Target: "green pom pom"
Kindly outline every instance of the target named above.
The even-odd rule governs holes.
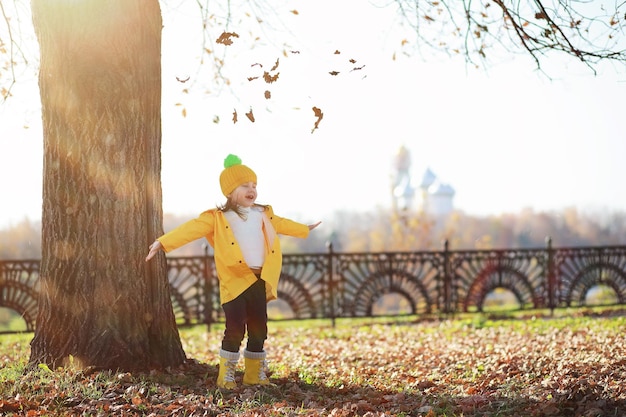
[[[242,163],[241,159],[237,156],[232,154],[230,154],[225,158],[224,163],[224,168],[228,168],[235,165],[241,165]]]

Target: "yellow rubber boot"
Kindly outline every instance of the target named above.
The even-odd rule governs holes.
[[[239,352],[231,352],[220,349],[220,359],[219,372],[217,382],[217,387],[225,389],[232,389],[236,388],[235,374],[236,368],[239,358]]]
[[[261,385],[265,386],[272,385],[269,380],[266,374],[267,367],[266,358],[266,352],[250,352],[244,349],[245,370],[243,378],[243,385]]]

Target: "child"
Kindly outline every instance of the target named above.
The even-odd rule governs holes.
[[[232,389],[236,387],[235,370],[239,357],[240,346],[246,331],[248,335],[247,345],[244,351],[245,367],[243,383],[247,385],[270,385],[266,372],[264,342],[267,337],[267,302],[277,298],[277,289],[282,263],[282,256],[277,233],[306,239],[310,231],[322,222],[306,225],[276,216],[270,206],[256,204],[257,192],[257,177],[253,170],[241,163],[241,158],[231,154],[224,161],[224,169],[220,175],[220,187],[227,200],[223,206],[203,212],[195,219],[189,221],[160,237],[150,245],[147,262],[161,249],[168,252],[204,236],[214,249],[214,258],[220,286],[220,298],[226,321],[224,334],[220,351],[220,363],[217,384],[219,388]]]

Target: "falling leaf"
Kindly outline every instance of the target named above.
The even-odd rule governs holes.
[[[294,50],[290,51],[292,54],[300,54],[300,52],[301,51]]]
[[[317,119],[311,132],[312,133],[319,127],[319,123],[320,123],[323,117],[323,112],[318,107],[314,106],[312,108],[314,114]]]
[[[353,64],[355,64],[357,61],[353,59],[350,59],[349,62]]]
[[[264,95],[266,99],[270,99],[271,97],[271,92],[268,90],[267,89],[264,93]]]
[[[279,65],[279,59],[277,59],[274,66],[269,70],[271,71],[275,71]]]
[[[341,72],[335,71],[330,71],[329,74],[335,76],[339,74]]]
[[[187,83],[185,82],[189,81],[190,77],[189,75],[186,79],[181,79],[178,77],[176,77],[176,80],[182,83]]]
[[[290,12],[295,15],[299,15],[299,12],[298,11],[294,9],[295,10],[291,10]]]
[[[227,45],[227,46],[232,44],[234,42],[230,39],[234,37],[237,38],[240,36],[236,33],[232,32],[223,32],[220,36],[216,41],[216,43]]]
[[[252,81],[259,78],[260,77],[256,76],[254,77],[248,77],[247,79],[248,81]]]
[[[263,66],[263,65],[259,63],[255,63],[251,65],[251,67],[258,66],[262,68]]]
[[[266,71],[265,73],[264,71],[263,77],[266,83],[272,83],[276,81],[277,80],[280,73],[277,73],[273,76],[269,74],[270,73]]]
[[[233,115],[232,119],[234,124],[237,123],[238,120],[236,108],[235,110],[234,108]]]
[[[219,115],[215,115],[213,119],[213,123],[218,124],[219,124],[220,120],[220,119]]]
[[[350,71],[356,71],[361,70],[366,66],[364,65],[363,65],[359,67],[355,67]]]
[[[424,15],[424,19],[428,21],[433,21],[435,20],[431,17],[427,15]]]
[[[341,52],[339,50],[335,50],[334,54],[340,54]]]
[[[183,117],[185,118],[187,114],[186,108],[183,108],[181,112]]]
[[[250,121],[254,123],[255,121],[255,117],[254,117],[252,109],[250,109],[250,111],[245,114]]]

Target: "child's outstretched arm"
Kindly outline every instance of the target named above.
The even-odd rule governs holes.
[[[149,252],[146,258],[145,259],[146,262],[150,260],[158,251],[162,249],[162,245],[159,240],[155,240],[150,246],[149,248]]]

